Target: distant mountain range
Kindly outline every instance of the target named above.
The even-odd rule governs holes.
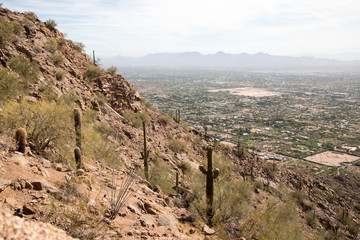
[[[110,58],[102,59],[103,64],[107,67],[113,65],[119,67],[150,67],[173,68],[201,68],[224,69],[260,70],[273,70],[302,69],[322,70],[326,69],[337,70],[360,70],[360,61],[342,61],[330,59],[307,57],[299,57],[275,56],[264,53],[249,54],[245,53],[237,54],[231,54],[222,52],[218,52],[214,54],[209,54],[205,55],[198,52],[184,52],[182,53],[161,53],[149,54],[143,57],[137,58],[125,57],[120,55]]]

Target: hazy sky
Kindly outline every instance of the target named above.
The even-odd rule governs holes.
[[[34,11],[43,22],[49,18],[54,19],[58,24],[57,28],[67,34],[68,39],[83,42],[89,54],[94,48],[100,57],[113,56],[117,55],[132,56],[142,56],[149,53],[168,52],[198,51],[205,54],[220,51],[231,53],[239,53],[243,52],[252,53],[263,52],[275,55],[289,55],[294,56],[307,55],[333,57],[339,53],[352,53],[360,58],[360,0],[246,0],[154,0],[47,0],[0,0],[5,8],[15,11]]]

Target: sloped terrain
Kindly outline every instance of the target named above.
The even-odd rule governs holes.
[[[123,77],[112,72],[101,69],[82,52],[81,45],[68,40],[49,22],[43,23],[32,13],[16,13],[0,8],[0,26],[1,36],[0,53],[0,109],[0,200],[2,209],[9,209],[12,213],[30,221],[47,222],[63,230],[72,237],[84,239],[234,239],[242,237],[249,239],[356,239],[360,211],[358,194],[358,169],[354,166],[335,176],[314,176],[303,168],[289,170],[280,164],[267,163],[244,149],[233,149],[216,143],[211,137],[175,121],[169,116],[152,108]],[[220,169],[220,175],[215,181],[214,219],[212,229],[206,225],[205,178],[199,170],[199,164],[205,163],[207,145],[212,145],[214,149],[214,165]],[[112,190],[115,186],[119,186],[130,177],[134,185],[125,191],[132,196],[115,217],[110,214]],[[73,110],[80,109],[82,134],[81,138],[82,168],[77,170],[73,153],[76,145]],[[18,127],[24,127],[28,133],[26,154],[16,151],[15,132]],[[144,176],[143,160],[140,153],[144,151],[144,136],[141,122],[145,122],[147,147],[151,158],[148,182]],[[20,220],[19,229],[24,223],[24,230],[30,227]],[[179,177],[179,184],[176,188],[176,172]],[[58,231],[50,227],[48,232]]]

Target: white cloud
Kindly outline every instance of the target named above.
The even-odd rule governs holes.
[[[106,0],[46,1],[42,0],[3,0],[4,6],[12,10],[36,12],[41,19],[45,20],[50,17],[57,21],[59,29],[67,33],[69,38],[84,42],[88,50],[97,49],[100,55],[141,55],[151,52],[170,52],[198,50],[207,53],[221,50],[234,53],[241,52],[265,52],[284,55],[311,52],[333,53],[338,52],[360,52],[360,47],[358,43],[360,22],[360,5],[357,1],[351,0],[316,1],[310,0],[254,0],[250,1],[224,0],[121,0],[114,1]]]

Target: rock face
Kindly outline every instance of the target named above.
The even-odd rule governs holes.
[[[99,74],[89,77],[88,71],[90,67],[90,57],[84,53],[70,40],[64,39],[64,35],[56,29],[51,30],[46,27],[44,23],[37,19],[27,17],[27,15],[20,13],[12,12],[4,8],[0,8],[0,17],[7,22],[10,22],[19,26],[19,30],[12,41],[7,41],[6,44],[0,44],[0,63],[6,68],[10,69],[8,63],[14,56],[23,56],[27,58],[32,62],[37,64],[40,70],[37,84],[42,83],[53,86],[54,90],[60,95],[67,93],[74,92],[78,98],[78,102],[82,109],[87,106],[99,111],[99,102],[98,97],[95,93],[100,93],[107,98],[108,103],[117,111],[124,109],[131,109],[137,111],[141,110],[141,106],[140,97],[135,88],[120,75],[110,74],[99,68],[96,68]],[[42,93],[39,88],[34,85],[30,96],[25,96],[32,101],[36,101],[43,98]],[[57,63],[52,60],[52,54],[57,54],[63,60]],[[56,77],[56,73],[60,71],[65,73],[63,78]]]
[[[7,212],[0,212],[0,239],[6,239],[21,240],[25,239],[32,240],[44,239],[55,240],[69,240],[74,238],[68,236],[64,231],[57,228],[47,223],[27,221],[25,219],[14,216]]]

